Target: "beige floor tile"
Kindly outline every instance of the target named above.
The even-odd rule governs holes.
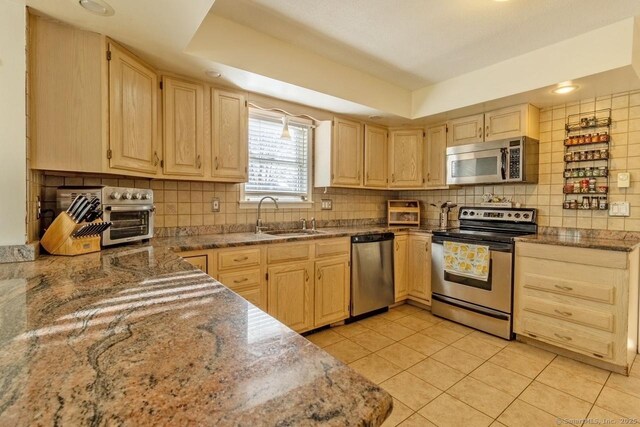
[[[307,339],[315,344],[320,347],[325,347],[340,341],[344,339],[343,336],[331,330],[325,330],[306,336]]]
[[[556,354],[542,349],[537,348],[527,344],[516,341],[513,341],[508,344],[506,348],[516,353],[526,357],[541,361],[548,363],[552,361],[556,356]]]
[[[385,421],[382,425],[382,427],[394,427],[399,424],[414,413],[412,409],[405,405],[397,399],[393,398],[393,408],[391,413],[389,417]]]
[[[447,393],[465,403],[493,418],[498,417],[509,405],[515,398],[515,397],[470,377],[466,377],[448,389]]]
[[[463,335],[467,335],[473,332],[475,330],[471,328],[448,320],[443,320],[439,325],[459,333]]]
[[[489,343],[481,339],[470,335],[468,335],[453,343],[452,346],[461,350],[486,360],[501,350],[502,348]]]
[[[567,393],[560,391],[535,381],[518,397],[522,400],[557,417],[565,419],[582,419],[587,417],[592,405]]]
[[[536,381],[544,384],[572,395],[583,400],[594,403],[603,386],[602,384],[588,380],[581,376],[576,375],[569,371],[558,367],[551,363],[536,377]]]
[[[431,355],[441,350],[446,347],[446,344],[419,333],[417,333],[404,339],[399,342],[406,346],[427,356]]]
[[[640,377],[640,355],[636,355],[635,360],[631,368],[630,375],[630,376],[639,377]]]
[[[394,321],[403,326],[415,331],[419,331],[427,328],[433,326],[433,323],[429,322],[430,321],[420,319],[413,315],[409,315],[396,320]]]
[[[636,397],[636,398],[640,398],[640,377],[629,377],[614,373],[612,373],[606,383],[606,386]]]
[[[372,330],[370,330],[357,335],[350,338],[352,341],[373,352],[377,351],[394,343],[395,341],[376,332]]]
[[[346,325],[335,327],[331,329],[335,332],[347,338],[350,338],[361,333],[370,330],[361,324],[357,323],[352,323]]]
[[[438,324],[419,332],[421,333],[446,344],[450,344],[465,336],[460,333],[454,331],[440,324]]]
[[[372,329],[380,334],[381,334],[396,341],[399,341],[415,333],[413,330],[403,326],[394,322],[386,322],[388,323],[374,325],[370,328]]]
[[[466,374],[468,374],[481,365],[485,361],[482,359],[450,346],[430,356],[434,359]]]
[[[492,427],[508,427],[503,424],[497,421],[495,421],[489,426]]]
[[[323,349],[335,357],[339,359],[346,364],[350,363],[367,355],[370,353],[367,349],[349,340],[345,339],[334,344],[328,346]]]
[[[390,323],[390,321],[385,319],[378,316],[373,316],[358,321],[356,324],[359,324],[368,328],[371,329],[375,326]]]
[[[451,387],[457,382],[464,378],[465,374],[433,359],[429,358],[408,369],[409,372],[417,376],[427,382],[444,391]]]
[[[640,399],[631,395],[619,391],[605,385],[596,402],[596,405],[607,410],[625,417],[640,419]]]
[[[436,427],[435,425],[417,413],[414,414],[401,423],[399,427]]]
[[[485,362],[485,363],[472,372],[469,376],[516,397],[531,383],[532,379],[492,363],[493,362]]]
[[[507,427],[530,427],[534,426],[539,427],[550,427],[559,425],[558,422],[558,417],[554,416],[519,399],[517,399],[496,419]]]
[[[421,320],[427,321],[428,322],[434,325],[442,322],[445,320],[441,318],[433,315],[431,312],[424,310],[425,311],[416,312],[411,315]]]
[[[476,330],[472,332],[469,336],[475,337],[483,340],[489,342],[489,343],[502,348],[506,347],[510,342],[510,341]]]
[[[588,416],[589,419],[595,421],[591,423],[594,424],[596,422],[601,425],[614,426],[627,426],[638,424],[631,422],[631,419],[614,413],[606,410],[597,406],[594,406]]]
[[[380,350],[375,353],[403,369],[407,369],[419,362],[423,360],[426,356],[410,348],[399,342],[391,345]]]
[[[409,407],[414,410],[418,410],[439,395],[441,391],[415,376],[405,371],[381,383],[380,386],[397,399]]]
[[[457,427],[461,426],[470,427],[481,427],[490,425],[493,419],[473,408],[445,393],[443,393],[434,400],[419,411],[419,414],[440,427]]]
[[[514,352],[507,347],[492,357],[489,361],[495,364],[525,376],[532,379],[536,377],[547,365],[547,363],[539,360],[531,359]]]
[[[400,319],[409,315],[409,313],[398,311],[392,310],[390,310],[386,312],[379,315],[379,317],[390,321],[394,321]]]
[[[370,354],[349,364],[349,366],[374,383],[378,384],[401,372],[402,369],[385,359],[374,354]]]
[[[603,385],[607,380],[610,374],[609,371],[602,369],[577,361],[561,356],[557,356],[550,364],[549,366],[555,366],[570,372],[574,375],[579,376],[590,381],[596,382]]]
[[[427,311],[407,303],[403,305],[393,308],[406,313],[411,314],[425,311]]]

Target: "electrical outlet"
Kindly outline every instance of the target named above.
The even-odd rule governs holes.
[[[609,206],[609,216],[617,216],[628,217],[630,214],[630,206],[629,202],[611,202]]]
[[[332,210],[332,199],[321,199],[321,210]]]
[[[211,211],[214,212],[220,212],[220,199],[218,198],[213,198],[211,204]]]

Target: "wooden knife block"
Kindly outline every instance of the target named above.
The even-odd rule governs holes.
[[[100,236],[75,238],[71,237],[76,230],[85,225],[102,222],[102,220],[97,220],[90,223],[83,222],[78,224],[74,222],[66,212],[62,212],[55,219],[45,233],[40,242],[43,248],[49,253],[53,255],[61,255],[72,256],[100,251],[101,250],[100,241]]]

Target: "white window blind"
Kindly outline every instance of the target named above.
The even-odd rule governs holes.
[[[266,195],[276,196],[279,200],[286,201],[287,199],[300,201],[309,198],[309,153],[310,125],[289,121],[290,140],[281,139],[283,125],[280,117],[275,117],[259,114],[251,114],[249,118],[248,134],[249,144],[249,161],[248,180],[244,188],[245,200],[254,200]]]

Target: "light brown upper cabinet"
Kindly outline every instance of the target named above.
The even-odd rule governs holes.
[[[334,120],[320,122],[315,131],[315,146],[314,167],[315,173],[314,186],[319,187],[337,186],[342,187],[362,187],[363,181],[363,148],[362,125],[357,122],[340,118],[334,118]]]
[[[521,136],[525,135],[539,140],[539,109],[529,104],[524,104],[505,108],[485,113],[485,132],[484,141],[490,141]]]
[[[448,121],[447,146],[452,146],[504,139],[523,136],[528,136],[535,139],[539,139],[539,109],[529,104],[522,104],[471,116],[459,118]]]
[[[423,184],[423,166],[422,162],[423,140],[424,131],[420,129],[394,130],[390,132],[389,145],[389,175],[390,177],[389,188],[420,188]]]
[[[168,175],[183,175],[204,176],[203,162],[204,156],[204,87],[200,84],[176,78],[164,76],[163,81],[162,93],[164,141],[164,173]]]
[[[365,124],[364,129],[364,186],[371,188],[386,188],[388,184],[388,180],[387,176],[388,170],[387,162],[388,150],[388,133],[387,129],[381,127]]]
[[[476,115],[450,120],[448,124],[449,131],[447,137],[447,145],[451,146],[469,144],[475,143],[483,141],[484,129],[484,114],[478,114]]]
[[[424,175],[426,179],[425,188],[446,188],[446,160],[445,156],[446,150],[446,144],[447,128],[445,124],[438,126],[430,127],[426,129],[426,142],[424,146]]]
[[[212,138],[213,149],[212,170],[212,175],[216,181],[241,182],[246,182],[248,178],[248,110],[245,95],[216,89],[212,89],[212,106],[211,110],[213,127]]]
[[[109,130],[110,168],[153,174],[157,172],[160,159],[158,152],[157,129],[157,98],[158,80],[155,71],[113,42],[109,42],[107,55],[109,74]]]

